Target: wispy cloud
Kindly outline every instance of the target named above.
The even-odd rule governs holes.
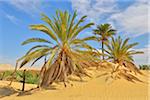
[[[17,25],[18,24],[20,23],[20,20],[14,16],[13,15],[5,14],[6,18],[13,23]]]
[[[79,14],[82,15],[88,15],[89,18],[91,18],[89,19],[93,21],[102,20],[102,17],[107,16],[109,16],[107,15],[113,13],[117,12],[116,5],[116,0],[100,0],[102,1],[96,0],[71,0],[72,5],[73,9],[77,9]]]
[[[148,29],[148,4],[147,0],[135,0],[132,4],[125,6],[127,7],[121,8],[120,9],[120,4],[118,4],[119,0],[71,0],[72,5],[73,9],[77,9],[79,13],[79,14],[84,15],[89,15],[87,16],[91,19],[90,20],[94,21],[99,24],[100,23],[108,22],[113,24],[113,26],[120,30],[118,31],[120,32],[124,32],[129,34],[126,35],[130,35],[134,37],[135,37],[139,36],[143,34],[147,34],[149,32]],[[127,0],[122,0],[122,4],[125,3],[130,2]]]
[[[35,15],[33,14],[40,12],[41,8],[42,2],[41,0],[6,0],[5,2],[9,3],[10,4],[19,10],[31,15]]]

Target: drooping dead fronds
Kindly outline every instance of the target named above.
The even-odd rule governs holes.
[[[83,57],[79,59],[77,59],[78,57],[74,55],[76,53],[74,53],[67,51],[68,52],[64,51],[61,51],[59,54],[59,55],[56,60],[47,70],[44,75],[43,80],[41,84],[41,86],[46,87],[50,84],[52,84],[54,82],[64,82],[64,84],[69,81],[68,78],[69,75],[75,75],[79,77],[80,78],[83,76],[81,75],[91,77],[86,71],[85,68],[90,67],[94,64],[92,63],[91,63],[83,59],[85,57]],[[80,56],[80,54],[76,54],[76,55]],[[88,59],[87,57],[86,59]],[[81,60],[82,59],[84,60]]]

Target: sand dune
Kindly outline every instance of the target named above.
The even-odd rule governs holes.
[[[0,71],[11,70],[13,70],[14,69],[12,65],[8,64],[0,64]]]
[[[148,100],[148,83],[150,83],[150,81],[148,81],[148,76],[150,73],[150,72],[146,71],[144,72],[145,76],[137,76],[141,79],[146,83],[135,82],[137,83],[132,83],[127,81],[123,79],[112,81],[111,79],[109,82],[105,82],[106,77],[104,76],[96,78],[97,75],[101,75],[102,73],[97,72],[93,72],[97,74],[95,74],[93,79],[84,78],[85,81],[81,82],[77,80],[72,81],[73,85],[73,86],[68,85],[66,89],[63,85],[64,84],[54,84],[52,88],[46,90],[36,91],[37,90],[27,92],[23,95],[18,96],[17,97],[18,93],[14,92],[9,96],[4,96],[6,97],[1,98],[1,100]],[[16,89],[15,92],[17,89],[21,89],[22,84],[20,83],[15,82],[11,85]],[[26,84],[26,90],[30,90],[32,88],[36,87],[36,85]],[[3,89],[2,87],[7,85],[5,84],[9,83],[7,82],[0,81],[1,90]]]
[[[10,64],[0,64],[0,71],[13,70],[16,68]],[[40,67],[34,66],[31,67],[25,66],[19,70],[23,70],[26,69],[29,70],[40,70]]]

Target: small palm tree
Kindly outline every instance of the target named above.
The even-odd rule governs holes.
[[[111,28],[113,27],[109,24],[100,24],[102,25],[98,25],[96,29],[93,30],[95,35],[98,35],[98,40],[102,42],[101,47],[102,45],[102,51],[103,57],[102,55],[103,58],[102,59],[104,60],[104,44],[108,43],[108,38],[113,36],[114,34],[115,36],[116,30]]]
[[[107,50],[105,50],[107,53],[108,54],[108,58],[106,59],[109,59],[113,61],[115,63],[119,65],[114,69],[113,68],[113,72],[115,72],[120,71],[119,75],[120,75],[129,80],[130,77],[132,79],[133,78],[137,80],[139,80],[130,74],[127,74],[128,71],[128,73],[130,72],[134,72],[135,74],[137,73],[142,74],[139,70],[134,63],[133,56],[133,55],[137,54],[141,54],[144,52],[138,51],[133,50],[135,49],[131,49],[135,46],[139,44],[137,43],[128,44],[129,38],[128,38],[124,40],[122,40],[120,36],[119,37],[115,39],[112,36],[112,40],[110,45],[109,43],[107,46]],[[132,81],[131,79],[130,81]]]
[[[75,75],[80,76],[82,74],[88,75],[84,69],[87,65],[91,66],[93,57],[91,57],[92,49],[93,48],[84,41],[86,41],[90,39],[88,37],[83,39],[77,38],[78,34],[80,33],[87,28],[91,27],[94,23],[83,24],[84,21],[87,16],[82,17],[76,22],[77,13],[75,11],[72,17],[67,11],[64,12],[60,11],[56,11],[56,17],[53,17],[53,20],[46,16],[47,15],[42,14],[42,20],[48,24],[48,26],[47,26],[43,24],[32,25],[29,27],[33,30],[36,30],[41,31],[50,37],[50,39],[49,40],[41,38],[31,38],[23,42],[22,45],[24,45],[35,42],[40,42],[45,44],[43,45],[37,45],[33,47],[21,58],[17,60],[17,63],[21,61],[20,68],[24,66],[26,64],[32,61],[33,61],[32,65],[40,59],[44,57],[48,58],[49,59],[45,59],[45,62],[41,70],[41,80],[40,85],[41,87],[45,87],[52,83],[56,81],[64,82],[64,84],[67,80],[67,77],[72,74],[77,74]]]

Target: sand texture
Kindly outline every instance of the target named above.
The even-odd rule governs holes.
[[[116,80],[112,80],[111,78],[106,81],[107,76],[104,76],[102,71],[94,71],[90,73],[92,73],[93,77],[92,79],[86,78],[85,77],[83,81],[80,81],[80,79],[73,77],[71,78],[73,86],[72,87],[69,83],[66,88],[65,88],[63,84],[53,84],[50,88],[43,90],[44,89],[40,90],[36,89],[32,90],[31,89],[36,87],[36,85],[30,84],[26,84],[26,88],[25,86],[26,91],[25,93],[21,93],[20,90],[22,86],[22,84],[17,82],[12,82],[14,83],[10,86],[14,88],[7,87],[7,86],[9,82],[5,81],[0,81],[0,100],[150,100],[150,96],[148,99],[148,94],[149,88],[148,84],[150,83],[148,75],[150,74],[150,72],[146,71],[143,71],[144,75],[145,76],[138,75],[138,79],[139,77],[143,82],[144,83],[139,82],[133,83],[123,79]]]

